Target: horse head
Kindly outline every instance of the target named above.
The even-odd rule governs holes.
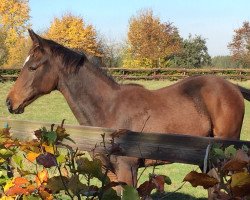
[[[57,60],[52,59],[53,55],[51,49],[47,43],[47,41],[38,35],[32,30],[29,30],[29,34],[31,39],[33,43],[19,76],[9,93],[6,100],[6,104],[8,108],[11,113],[19,114],[24,112],[24,108],[40,96],[49,93],[57,87],[58,77],[56,71],[57,69],[52,65]]]

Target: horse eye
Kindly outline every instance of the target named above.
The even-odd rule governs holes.
[[[30,71],[34,71],[38,68],[35,66],[29,66],[28,69]]]

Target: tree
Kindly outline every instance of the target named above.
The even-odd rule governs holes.
[[[208,50],[206,44],[206,40],[200,36],[197,36],[193,37],[189,35],[188,39],[183,40],[182,45],[182,49],[181,53],[176,56],[175,55],[172,59],[172,65],[190,68],[199,68],[205,66],[207,66],[211,64],[211,58],[209,54],[208,55]]]
[[[0,7],[0,17],[1,25],[7,30],[13,29],[19,34],[17,35],[22,35],[27,29],[28,26],[29,28],[29,18],[30,20],[29,11],[28,0],[1,0]]]
[[[100,56],[100,51],[97,39],[97,35],[95,30],[92,25],[86,25],[84,21],[81,17],[75,16],[69,13],[62,16],[62,18],[54,18],[54,19],[46,34],[46,36],[50,39],[54,40],[61,44],[73,49],[93,55],[98,56]]]
[[[150,60],[153,64],[153,66],[158,66],[160,63],[160,59],[167,58],[176,53],[180,51],[180,37],[177,28],[170,23],[162,23],[158,17],[154,16],[152,10],[143,10],[138,13],[138,16],[134,16],[130,19],[129,24],[128,39],[129,49],[128,49],[133,58],[141,60],[145,59]]]
[[[212,58],[212,66],[218,68],[236,68],[240,67],[238,62],[234,61],[231,56],[227,55],[229,56],[216,56]]]
[[[7,60],[7,54],[8,52],[5,44],[6,32],[2,29],[4,28],[0,28],[0,66],[4,64]]]
[[[233,59],[238,62],[244,67],[249,67],[250,65],[250,23],[246,21],[247,22],[243,22],[243,26],[238,29],[234,30],[235,34],[233,37],[232,41],[233,42],[229,43],[228,47],[231,53]]]
[[[28,0],[1,0],[0,5],[0,18],[1,30],[3,34],[1,39],[3,42],[5,51],[4,54],[4,58],[2,58],[7,66],[21,65],[26,55],[27,48],[26,45],[25,32],[29,26],[29,20],[30,18],[29,13],[29,9]]]
[[[122,49],[122,66],[125,68],[151,68],[155,67],[155,66],[152,60],[147,58],[136,58],[131,52],[131,50],[128,44]]]
[[[101,48],[102,56],[103,54],[102,60],[105,66],[110,68],[113,67],[120,67],[122,64],[122,50],[124,45],[122,43],[116,42],[113,40],[112,39],[101,36],[99,36],[99,43]]]

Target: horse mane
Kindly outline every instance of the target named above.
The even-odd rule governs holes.
[[[61,67],[67,71],[70,72],[77,72],[82,65],[83,67],[83,65],[87,59],[86,55],[76,51],[63,46],[52,40],[50,40],[44,39],[51,50],[54,57],[59,59],[61,58],[62,65]]]
[[[112,76],[108,74],[107,70],[103,69],[101,64],[101,66],[98,65],[95,60],[95,56],[91,56],[85,53],[79,52],[72,49],[66,47],[52,40],[44,39],[43,37],[43,40],[45,40],[47,45],[48,45],[56,59],[61,59],[62,65],[62,69],[69,73],[77,73],[79,69],[85,65],[85,66],[90,68],[96,75],[111,83],[112,85],[116,85],[117,83],[113,78]]]

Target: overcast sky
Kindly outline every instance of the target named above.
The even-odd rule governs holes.
[[[55,16],[60,17],[63,13],[70,12],[74,14],[82,16],[86,21],[94,26],[99,33],[112,40],[119,41],[125,41],[130,17],[136,14],[139,9],[151,8],[155,15],[159,16],[162,22],[172,22],[178,29],[182,37],[187,38],[190,33],[193,35],[197,34],[207,39],[207,44],[210,55],[214,56],[219,55],[228,55],[229,53],[227,46],[232,39],[234,33],[234,29],[238,28],[242,25],[243,21],[250,21],[250,0],[165,0],[82,0],[44,0],[40,1],[36,0],[30,0],[31,16],[31,20],[32,26],[35,31],[43,31],[47,29]]]

